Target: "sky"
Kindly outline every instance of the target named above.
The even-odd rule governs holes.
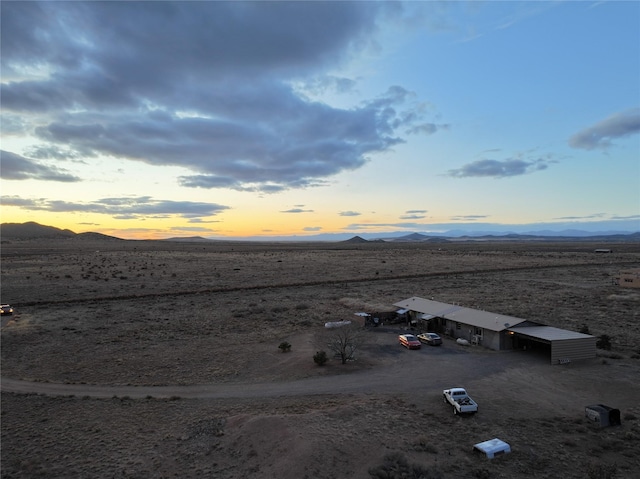
[[[78,232],[93,231],[128,239],[156,239],[184,236],[240,238],[342,234],[373,235],[390,231],[435,234],[447,231],[640,231],[640,2],[514,2],[204,2],[4,2],[0,3],[1,33],[1,220],[5,223],[36,222]]]

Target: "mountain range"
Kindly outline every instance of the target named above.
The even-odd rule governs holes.
[[[202,242],[219,240],[228,241],[260,241],[264,242],[277,241],[294,241],[339,242],[362,243],[374,241],[413,243],[427,242],[472,241],[594,241],[621,242],[640,242],[640,232],[631,233],[621,232],[606,232],[596,233],[577,230],[528,232],[524,234],[487,232],[471,232],[451,230],[438,235],[416,232],[408,234],[404,232],[392,232],[381,234],[361,234],[345,233],[325,234],[309,236],[278,236],[239,238],[190,236],[166,238],[161,241]],[[116,237],[93,232],[77,233],[67,229],[61,229],[32,222],[24,223],[1,223],[0,228],[0,236],[1,240],[57,239],[74,238],[92,240],[123,240]]]

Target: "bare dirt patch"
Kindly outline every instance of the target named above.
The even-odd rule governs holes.
[[[592,254],[596,245],[546,244],[370,245],[308,245],[186,244],[155,242],[62,242],[3,244],[2,259],[2,298],[16,306],[17,314],[2,326],[2,376],[44,384],[63,383],[77,389],[61,396],[2,392],[2,476],[7,477],[187,477],[369,478],[382,467],[399,470],[398,459],[443,478],[496,477],[600,477],[614,467],[619,478],[633,478],[640,464],[636,451],[640,445],[640,385],[640,294],[611,284],[619,269],[640,264],[640,246],[623,245],[607,256]],[[370,330],[355,360],[343,366],[333,359],[322,369],[313,363],[317,334],[328,320],[355,319],[353,312],[392,309],[393,302],[415,295],[535,320],[553,326],[575,330],[587,325],[592,334],[612,336],[613,350],[583,364],[552,367],[544,357],[463,348],[448,340],[442,348],[405,351],[396,344],[397,330]],[[465,385],[481,406],[479,414],[468,418],[454,417],[441,400],[442,387]],[[623,427],[598,429],[583,418],[584,405],[603,403],[622,409]],[[513,445],[513,453],[491,462],[471,452],[472,444],[497,436]],[[118,394],[118,387],[175,387],[175,394],[165,397]],[[81,392],[83,386],[113,387],[114,395],[92,396]],[[190,399],[184,388],[209,384],[202,397]],[[277,349],[282,340],[293,344],[290,354]]]

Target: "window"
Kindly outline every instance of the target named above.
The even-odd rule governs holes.
[[[456,329],[459,330],[461,329],[461,323],[457,322],[456,325]]]
[[[479,337],[482,338],[483,336],[483,329],[478,327],[474,327],[474,335]]]

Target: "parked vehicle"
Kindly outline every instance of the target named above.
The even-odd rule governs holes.
[[[443,396],[444,402],[452,405],[454,414],[470,414],[478,412],[478,404],[469,396],[464,388],[457,387],[443,390]]]
[[[399,335],[399,341],[401,345],[409,349],[421,349],[421,342],[414,335],[410,334]]]
[[[442,340],[440,336],[439,335],[435,333],[430,332],[428,333],[424,333],[417,335],[417,338],[423,343],[434,346],[440,345],[442,344]]]
[[[14,311],[12,307],[8,304],[2,304],[0,307],[0,314],[3,316],[8,315],[12,315]]]

